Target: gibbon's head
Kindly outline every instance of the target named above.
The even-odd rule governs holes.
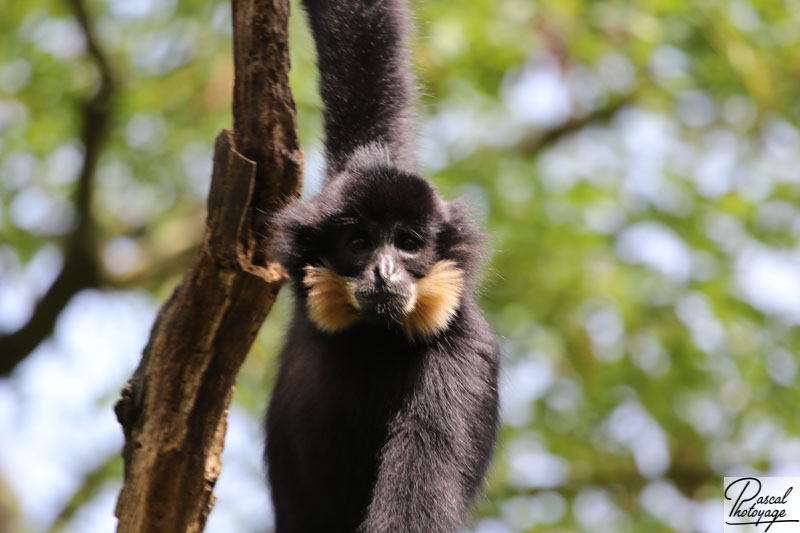
[[[392,167],[387,155],[380,148],[365,148],[353,155],[344,172],[332,178],[318,196],[307,202],[298,202],[284,209],[275,220],[281,230],[278,245],[283,261],[305,301],[309,317],[320,330],[332,333],[343,331],[359,323],[402,329],[410,338],[431,337],[446,329],[459,309],[463,295],[472,289],[476,268],[482,255],[481,235],[470,221],[466,208],[461,203],[445,203],[425,177]]]

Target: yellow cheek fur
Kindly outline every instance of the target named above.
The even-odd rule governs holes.
[[[337,332],[348,328],[356,323],[359,317],[354,305],[356,303],[349,280],[326,267],[306,266],[303,282],[309,289],[307,301],[307,307],[310,319],[322,330],[329,332]]]
[[[452,260],[443,260],[434,264],[429,273],[415,284],[414,296],[410,299],[407,313],[400,324],[409,338],[431,336],[445,329],[457,312],[463,286],[463,273]],[[309,288],[307,306],[310,319],[323,331],[334,332],[345,330],[358,322],[359,318],[352,280],[338,274],[328,267],[306,266],[303,282]]]
[[[403,326],[410,339],[416,336],[431,336],[445,329],[457,312],[460,299],[463,288],[463,272],[457,267],[455,262],[450,260],[444,260],[436,262],[427,275],[416,282],[416,301],[413,309],[404,317]]]

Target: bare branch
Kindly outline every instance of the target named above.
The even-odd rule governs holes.
[[[75,227],[67,239],[64,254],[64,265],[56,280],[37,304],[32,315],[26,324],[15,332],[0,337],[0,352],[5,355],[0,361],[0,376],[8,375],[32,351],[51,334],[58,316],[74,295],[81,290],[98,285],[98,263],[96,237],[96,230],[91,211],[92,194],[97,163],[101,149],[106,137],[110,120],[110,104],[115,88],[112,74],[104,54],[98,43],[82,0],[69,0],[86,38],[88,52],[101,74],[96,93],[83,103],[81,113],[81,140],[85,150],[83,163],[77,182],[74,201],[77,219]]]
[[[267,232],[268,214],[299,190],[301,176],[296,171],[303,166],[303,156],[296,134],[295,106],[288,80],[288,58],[285,69],[275,67],[274,57],[288,57],[288,41],[284,28],[275,24],[275,16],[289,16],[289,3],[283,0],[232,0],[233,8],[235,78],[233,100],[234,140],[237,151],[257,163],[253,204],[261,209],[250,212],[247,224],[250,230],[242,235],[245,252],[254,267],[266,266],[268,249],[262,236]]]
[[[561,139],[584,128],[593,123],[610,120],[618,111],[633,101],[633,96],[614,100],[605,106],[599,108],[585,115],[571,118],[559,126],[548,130],[537,131],[523,137],[516,146],[516,150],[530,154],[536,154],[554,145]]]
[[[224,442],[227,411],[238,371],[286,276],[282,268],[269,257],[264,218],[298,192],[303,161],[296,133],[294,105],[288,83],[289,66],[287,24],[289,0],[233,0],[235,61],[234,132],[224,131],[217,138],[205,233],[190,270],[159,312],[139,367],[125,388],[115,410],[125,432],[125,481],[117,504],[118,532],[202,532],[214,500],[213,489],[221,468],[219,458]]]

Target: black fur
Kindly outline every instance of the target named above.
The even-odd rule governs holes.
[[[320,76],[320,91],[325,107],[324,119],[329,176],[341,172],[356,149],[379,140],[388,149],[394,166],[406,170],[415,170],[415,137],[412,106],[414,102],[413,79],[409,65],[407,45],[408,8],[405,0],[304,0],[317,47]]]
[[[406,6],[404,0],[305,0],[318,50],[327,140],[328,178],[324,190],[311,201],[292,205],[276,217],[282,231],[278,245],[293,281],[295,308],[266,421],[268,469],[275,509],[277,533],[395,532],[456,533],[480,488],[492,454],[498,424],[497,379],[499,356],[497,341],[472,296],[482,256],[481,236],[461,204],[444,202],[430,183],[415,171],[410,107],[413,90],[406,57]],[[338,333],[324,333],[307,315],[308,289],[303,281],[306,266],[325,266],[362,284],[380,286],[375,258],[388,258],[401,275],[401,289],[424,277],[436,261],[453,260],[464,274],[464,286],[454,319],[434,335],[410,338],[389,319],[383,322],[365,319]],[[355,235],[366,235],[368,245],[351,248]],[[415,237],[413,249],[404,249],[403,235]]]

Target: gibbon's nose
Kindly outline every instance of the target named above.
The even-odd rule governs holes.
[[[387,285],[397,283],[400,277],[399,269],[393,259],[388,255],[380,255],[378,262],[374,268],[374,272],[377,283],[382,283]]]

